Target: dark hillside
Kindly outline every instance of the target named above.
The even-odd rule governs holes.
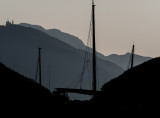
[[[52,102],[53,98],[52,94],[49,91],[49,90],[43,87],[36,83],[32,80],[21,75],[7,68],[2,64],[0,64],[0,70],[1,88],[1,102],[6,104],[5,105],[13,106],[11,105],[20,105],[25,106],[25,105],[29,106],[30,104],[33,108],[34,105],[38,105],[40,103],[41,105],[46,104],[48,104]]]
[[[130,110],[128,109],[137,110],[150,110],[157,109],[159,105],[159,101],[160,99],[159,95],[160,89],[160,81],[159,83],[160,75],[160,58],[155,58],[151,60],[150,60],[123,73],[123,74],[107,83],[102,87],[103,94],[96,98],[98,99],[95,101],[99,103],[97,104],[103,105],[109,108]]]

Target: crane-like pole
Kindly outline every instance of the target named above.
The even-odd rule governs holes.
[[[96,51],[95,38],[95,7],[94,0],[92,0],[92,29],[93,27],[92,31],[93,37],[92,35],[93,41],[93,91],[96,91],[97,90],[97,86],[96,83],[97,85],[96,78]]]
[[[39,62],[39,83],[41,86],[41,48],[39,48],[39,58],[38,56],[39,60],[38,58]]]
[[[134,60],[134,51],[135,45],[133,44],[131,56],[131,68],[133,68]]]

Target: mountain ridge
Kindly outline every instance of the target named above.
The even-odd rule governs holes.
[[[44,28],[41,26],[37,25],[33,25],[26,23],[21,23],[17,25],[28,27],[29,27],[40,30],[40,31],[44,32],[53,37],[57,38],[62,41],[72,46],[77,49],[79,49],[86,50],[86,46],[84,44],[79,38],[67,33],[65,33],[57,29],[48,29],[48,30]],[[107,56],[105,56],[102,54],[98,52],[96,52],[97,57],[101,58],[101,59],[109,61],[119,66],[125,70],[129,69],[128,68],[128,64],[130,60],[129,61],[130,55],[130,53],[127,53],[123,55],[112,54]],[[152,58],[148,57],[137,55],[135,53],[134,66],[135,66],[140,64]],[[89,49],[91,53],[92,51],[92,49],[88,47],[88,49]]]
[[[71,35],[67,33],[62,32],[61,30],[55,29],[46,29],[41,26],[37,25],[33,25],[26,23],[22,23],[18,24],[18,25],[26,27],[30,27],[36,29],[37,29],[48,34],[49,35],[58,39],[74,47],[74,48],[81,49],[85,50],[85,46],[82,41],[78,39],[78,37]]]
[[[78,49],[75,48],[65,43],[38,30],[32,28],[28,28],[21,26],[17,25],[13,25],[11,26],[0,26],[0,33],[1,37],[0,42],[0,60],[1,62],[17,72],[30,78],[35,80],[36,72],[38,57],[38,48],[42,48],[41,52],[42,54],[42,85],[46,87],[50,86],[49,85],[49,77],[52,84],[51,87],[51,91],[53,91],[55,87],[56,88],[60,88],[69,86],[69,84],[73,82],[78,77],[79,80],[79,75],[82,74],[82,70],[84,63],[84,61],[85,51]],[[112,63],[108,61],[103,60],[99,58],[97,58],[97,67],[99,71],[99,86],[102,86],[103,84],[104,83],[124,72],[124,70],[115,64]],[[85,71],[82,88],[89,89],[89,87],[88,82],[89,84],[88,75]],[[87,64],[92,64],[90,59]]]
[[[127,52],[127,53],[119,55],[117,54],[112,54],[105,57],[106,59],[107,60],[116,64],[123,68],[125,70],[129,69],[129,64],[131,60],[130,61],[131,53]],[[134,59],[133,63],[135,63],[132,65],[136,66],[141,64],[153,58],[149,57],[143,56],[136,54],[134,54]]]

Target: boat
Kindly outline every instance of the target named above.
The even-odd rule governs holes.
[[[92,90],[81,89],[80,87],[80,89],[64,88],[55,88],[55,91],[53,91],[53,94],[57,96],[63,96],[61,95],[66,96],[69,94],[67,93],[75,93],[87,95],[92,95],[93,97],[97,94],[101,92],[102,91],[98,91],[97,88],[97,80],[96,75],[97,77],[96,72],[96,51],[95,36],[95,7],[94,0],[92,0],[92,17],[91,15],[92,19],[91,17],[92,21],[91,19],[92,27],[92,41],[93,41],[92,45],[93,49],[92,56],[92,65],[93,63],[92,70]]]

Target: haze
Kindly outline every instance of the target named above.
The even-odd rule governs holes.
[[[135,46],[136,54],[139,54],[143,56],[158,57],[160,53],[160,6],[160,0],[95,0],[96,8],[96,40],[97,50],[106,56],[110,54],[123,54],[131,51],[132,45],[134,41]],[[4,25],[7,19],[15,21],[15,24],[21,23],[23,22],[33,24],[40,25],[47,29],[55,28],[67,33],[69,33],[78,37],[86,44],[87,40],[88,33],[91,14],[91,0],[0,0],[0,25]]]

